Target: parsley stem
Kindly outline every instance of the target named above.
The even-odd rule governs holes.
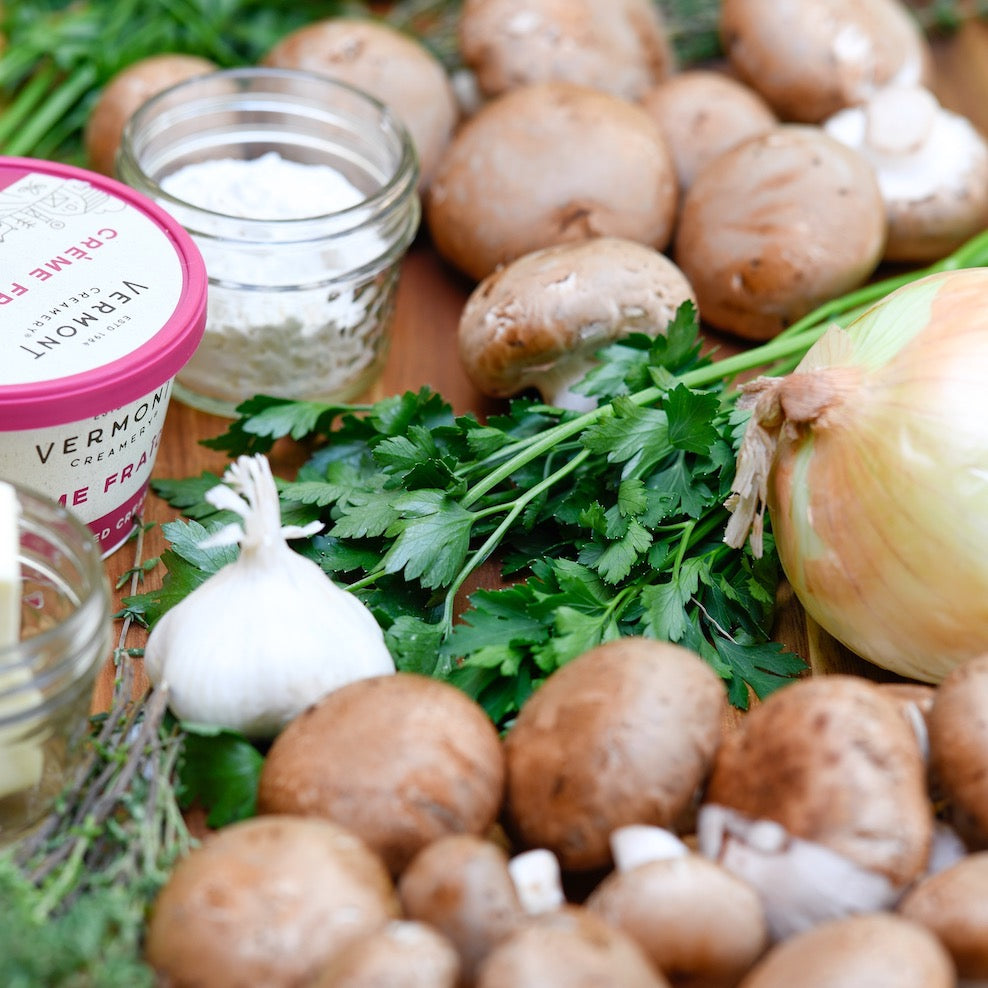
[[[511,503],[510,509],[500,523],[477,550],[469,556],[448,589],[444,603],[443,630],[451,628],[453,617],[454,598],[467,577],[485,561],[501,542],[519,515],[529,503],[564,477],[575,470],[590,456],[590,452],[584,449],[538,483],[527,489]]]

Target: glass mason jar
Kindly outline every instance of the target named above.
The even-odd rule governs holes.
[[[85,756],[95,679],[103,662],[109,655],[112,625],[109,588],[98,544],[87,526],[55,502],[26,488],[10,484],[19,507],[17,554],[21,579],[13,583],[14,609],[19,605],[19,640],[0,645],[0,846],[25,834],[47,814]]]
[[[206,330],[201,344],[176,379],[174,395],[185,403],[216,414],[232,415],[237,404],[257,394],[331,402],[350,400],[365,391],[382,371],[390,342],[400,262],[416,234],[420,219],[417,160],[409,133],[388,108],[369,95],[342,82],[307,72],[254,67],[219,71],[182,82],[151,98],[133,115],[124,132],[116,163],[117,177],[162,206],[191,234],[204,257],[209,281]],[[215,186],[179,195],[170,190],[182,169],[207,162],[257,163],[274,157],[278,163],[329,169],[356,191],[340,208],[310,207],[306,200],[314,201],[288,173],[269,172],[265,187],[255,189],[235,208],[217,203]]]

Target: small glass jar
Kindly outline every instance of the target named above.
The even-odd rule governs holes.
[[[0,846],[20,838],[45,817],[85,756],[95,682],[98,671],[109,654],[112,627],[110,592],[98,544],[88,527],[56,502],[26,488],[11,485],[20,508],[18,522],[20,583],[13,591],[20,604],[20,640],[0,646]]]
[[[198,349],[177,377],[174,395],[185,403],[219,415],[234,415],[237,404],[257,394],[328,402],[347,401],[363,393],[382,371],[390,341],[401,260],[418,231],[421,209],[417,192],[418,164],[409,133],[388,108],[369,95],[342,82],[308,72],[254,67],[224,70],[184,81],[151,98],[134,114],[125,129],[117,159],[117,177],[163,207],[190,233],[204,256],[209,282],[206,330]],[[261,190],[256,202],[239,209],[216,208],[212,192],[179,197],[168,190],[180,169],[210,161],[255,162],[273,157],[279,161],[331,169],[360,194],[342,208],[309,210],[301,200],[289,216],[274,204],[299,193],[290,178]]]

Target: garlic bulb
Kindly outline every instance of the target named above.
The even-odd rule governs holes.
[[[787,378],[759,378],[746,387],[754,408],[739,455],[727,542],[740,546],[752,525],[754,549],[759,551],[761,511],[767,506],[780,559],[796,597],[819,626],[867,661],[914,679],[937,683],[952,667],[988,649],[988,267],[934,273],[899,289],[872,307],[845,330],[832,326]]]
[[[281,526],[279,499],[267,458],[242,456],[228,467],[223,484],[208,492],[207,499],[217,507],[233,510],[243,518],[243,526],[230,524],[209,538],[204,545],[241,544],[241,554],[163,615],[149,635],[143,660],[152,685],[167,685],[173,714],[187,721],[235,730],[254,737],[272,737],[293,717],[324,694],[350,681],[396,671],[377,620],[357,597],[335,585],[317,564],[293,551],[285,540],[311,534],[322,526],[317,522],[303,528]]]

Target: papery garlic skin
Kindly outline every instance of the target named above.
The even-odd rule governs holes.
[[[988,269],[976,268],[933,274],[901,288],[871,308],[845,331],[832,327],[787,378],[761,378],[750,387],[757,400],[738,463],[738,505],[727,540],[737,545],[747,511],[758,501],[759,455],[772,466],[764,492],[781,563],[797,597],[812,620],[862,658],[907,677],[936,683],[954,666],[988,649]]]
[[[305,534],[300,530],[281,530],[277,490],[264,456],[240,457],[223,479],[244,489],[243,502],[220,488],[210,500],[244,515],[244,529],[232,525],[210,540],[213,545],[234,539],[242,542],[240,557],[217,572],[160,618],[150,633],[143,658],[152,685],[168,684],[171,711],[185,721],[238,731],[250,737],[270,737],[318,698],[350,681],[396,672],[377,620],[356,596],[335,585],[317,564],[290,549],[284,536]]]

